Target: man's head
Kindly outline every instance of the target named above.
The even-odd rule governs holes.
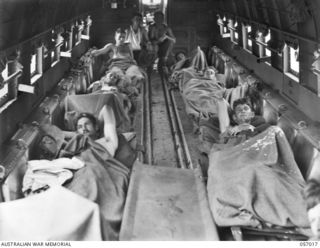
[[[156,11],[154,14],[154,19],[155,23],[160,24],[162,24],[164,21],[164,16],[163,12],[159,11]]]
[[[143,19],[142,14],[141,14],[137,12],[136,14],[135,12],[131,20],[132,21],[132,25],[136,27],[141,27],[143,23]]]
[[[116,86],[120,78],[120,77],[117,73],[112,71],[112,72],[107,73],[105,77],[104,84],[106,84],[110,86]]]
[[[99,127],[96,119],[92,114],[88,113],[81,113],[78,117],[76,121],[76,128],[78,133],[83,134],[95,139],[98,135]]]
[[[116,45],[119,45],[124,44],[126,36],[126,31],[124,29],[118,28],[115,33],[115,37]]]
[[[45,134],[41,139],[39,145],[39,158],[42,159],[52,160],[52,159],[56,158],[57,155],[59,150],[58,145],[58,144],[55,138],[48,134]]]
[[[176,61],[180,61],[186,59],[186,56],[184,52],[180,52],[176,53],[175,57]]]
[[[245,98],[241,98],[233,102],[233,113],[234,111],[233,117],[234,121],[238,124],[250,123],[252,119],[255,115],[253,111],[252,110],[252,106],[250,102]]]

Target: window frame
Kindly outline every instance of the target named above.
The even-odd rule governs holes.
[[[239,25],[237,21],[238,20],[229,19],[228,26],[228,30],[229,28],[231,42],[232,42],[237,45],[239,44],[239,33],[237,29],[238,25]],[[237,36],[237,37],[234,36],[238,35]]]
[[[1,75],[3,79],[3,87],[0,88],[0,106],[3,105],[1,104],[3,100],[2,99],[7,97],[9,88],[8,87],[8,83],[6,82],[9,77],[8,64],[8,62],[6,62],[5,65],[5,67],[3,71],[1,71]],[[3,89],[4,91],[6,87],[6,92],[4,93],[1,92]],[[2,74],[5,72],[6,72],[6,75]]]
[[[7,89],[7,91],[4,95],[0,97],[0,113],[1,113],[10,105],[17,99],[18,87],[10,87],[10,84],[14,84],[15,82],[18,86],[18,79],[22,74],[22,67],[19,67],[18,57],[19,55],[14,57],[14,59],[7,60],[6,63],[7,72],[7,77],[3,80],[2,84],[6,85]],[[3,72],[4,71],[0,72],[3,73]]]
[[[44,56],[43,51],[44,51],[42,42],[39,46],[38,44],[34,50],[36,52],[31,54],[30,67],[30,84],[32,85],[34,84],[42,77],[43,73]],[[31,67],[32,61],[33,56],[35,56],[35,70],[33,71],[31,71]]]
[[[51,67],[53,67],[60,61],[61,57],[61,47],[63,46],[64,42],[64,40],[61,34],[62,33],[62,29],[60,27],[59,29],[51,31],[51,41],[54,45],[53,46],[50,50],[50,53]]]
[[[284,56],[284,64],[283,66],[284,74],[289,77],[293,80],[298,83],[300,83],[300,63],[298,60],[299,66],[299,71],[296,71],[291,68],[291,60],[290,58],[291,52],[290,48],[294,49],[292,50],[297,50],[298,50],[299,53],[299,45],[296,49],[291,45],[286,43],[283,52]]]
[[[220,34],[222,38],[230,38],[230,31],[228,27],[227,20],[225,16],[224,17],[223,19],[218,15],[217,25],[218,24],[220,28]]]
[[[252,26],[244,23],[242,23],[242,32],[243,46],[244,50],[245,50],[250,53],[252,54],[253,45],[253,41],[251,37],[249,37],[249,32],[252,32]],[[250,31],[248,30],[250,27]],[[250,43],[252,44],[249,44]]]
[[[271,39],[271,30],[269,29],[267,29],[267,34],[264,34],[264,31],[258,31],[257,33],[256,42],[259,48],[259,58],[263,59],[261,61],[271,66],[271,58],[272,52],[271,54],[271,49],[268,48],[268,43]],[[270,54],[267,54],[268,53]]]

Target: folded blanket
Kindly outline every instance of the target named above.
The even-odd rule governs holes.
[[[51,187],[59,185],[63,185],[66,181],[72,178],[73,174],[71,170],[77,170],[84,167],[84,163],[80,160],[74,157],[72,159],[66,158],[59,158],[51,161],[49,160],[32,160],[28,162],[28,168],[25,174],[23,181],[23,187],[22,191],[26,194],[32,193],[47,187]]]

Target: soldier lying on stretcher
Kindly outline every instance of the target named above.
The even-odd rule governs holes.
[[[223,133],[219,134],[219,120],[210,120],[213,122],[204,125],[203,124],[201,128],[203,143],[201,148],[201,152],[208,154],[211,148],[214,143],[225,144],[229,146],[236,145],[258,134],[267,129],[270,125],[266,123],[262,116],[255,116],[250,102],[246,98],[242,98],[237,100],[233,103],[233,107],[232,120],[231,124]]]

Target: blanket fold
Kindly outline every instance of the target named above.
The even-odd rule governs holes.
[[[86,166],[75,172],[72,181],[66,185],[67,188],[76,193],[98,204],[103,218],[105,227],[104,240],[117,240],[119,235],[120,227],[129,179],[129,169],[113,158],[110,155],[103,146],[86,136],[79,134],[72,139],[60,154],[60,156],[76,156],[85,162]]]

